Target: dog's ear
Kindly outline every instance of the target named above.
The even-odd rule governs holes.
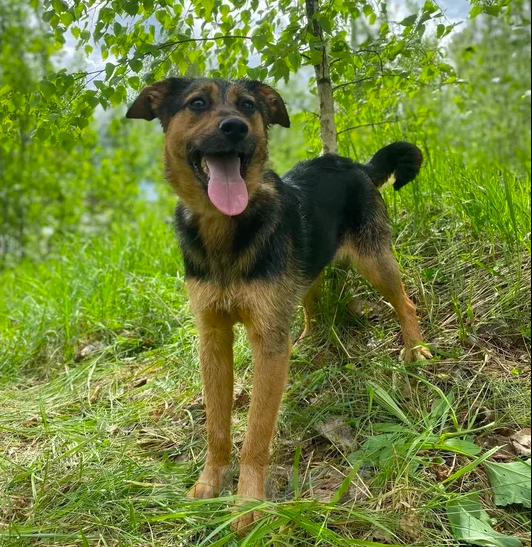
[[[137,119],[144,119],[149,121],[159,117],[162,122],[163,107],[166,102],[173,97],[183,92],[192,83],[192,79],[182,78],[170,78],[155,83],[143,89],[140,94],[128,110],[126,114],[126,118]]]
[[[291,124],[289,115],[284,101],[280,94],[276,90],[264,83],[257,81],[247,81],[243,83],[247,89],[260,99],[266,108],[266,113],[268,124],[276,124],[286,128],[289,128]]]

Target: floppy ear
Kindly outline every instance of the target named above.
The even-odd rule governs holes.
[[[270,124],[276,124],[286,128],[289,128],[291,124],[288,112],[284,101],[280,94],[273,88],[259,81],[249,81],[245,83],[245,87],[261,99],[264,104],[265,104],[267,117]]]
[[[158,117],[161,118],[162,113],[161,108],[168,99],[173,96],[180,93],[192,83],[192,79],[180,78],[170,78],[155,83],[143,89],[140,94],[128,110],[126,116],[127,118],[136,119],[143,119],[150,121]]]

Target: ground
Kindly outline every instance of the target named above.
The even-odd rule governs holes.
[[[256,508],[263,517],[249,539],[239,539],[231,533],[233,481],[220,501],[190,502],[184,497],[200,470],[205,454],[204,410],[197,358],[197,335],[185,293],[181,263],[172,232],[160,211],[142,213],[135,225],[105,227],[98,238],[66,240],[61,251],[42,264],[27,264],[0,276],[0,409],[0,544],[9,547],[38,546],[275,546],[432,545],[457,547],[446,513],[447,502],[477,491],[497,531],[519,537],[526,546],[530,544],[530,512],[521,507],[495,508],[482,460],[513,462],[521,457],[509,438],[530,426],[530,271],[528,181],[514,175],[468,169],[445,158],[399,196],[385,190],[396,235],[396,248],[409,292],[417,303],[426,337],[436,356],[432,362],[403,365],[400,360],[401,336],[394,313],[355,272],[338,265],[328,272],[315,334],[294,348],[290,376],[272,456],[271,501]],[[242,331],[237,335],[234,434],[235,460],[243,441],[253,368]],[[294,337],[301,331],[302,317],[294,317]],[[462,184],[449,185],[451,175]]]

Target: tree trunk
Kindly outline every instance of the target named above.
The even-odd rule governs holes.
[[[335,118],[335,106],[330,71],[330,67],[326,43],[322,26],[319,20],[314,17],[320,10],[319,0],[306,0],[306,8],[310,31],[318,39],[319,45],[315,48],[322,53],[322,60],[315,67],[320,107],[320,114],[321,136],[324,154],[330,153],[334,154],[338,154],[337,132]]]

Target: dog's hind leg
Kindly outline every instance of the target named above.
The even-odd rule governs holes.
[[[415,306],[406,293],[401,277],[399,266],[391,248],[385,248],[377,252],[363,253],[353,251],[351,255],[358,270],[382,295],[395,308],[401,325],[405,347],[402,355],[405,362],[415,362],[432,358],[431,352],[423,345],[421,332]]]
[[[320,295],[322,286],[322,277],[320,276],[309,290],[303,299],[304,325],[304,329],[298,340],[298,342],[303,340],[309,336],[313,328],[313,320]]]
[[[204,471],[196,484],[189,493],[189,498],[204,499],[211,499],[219,495],[230,467],[231,449],[231,416],[232,412],[234,379],[233,366],[233,343],[234,337],[233,328],[234,322],[229,315],[212,312],[202,312],[195,315],[199,332],[200,360],[205,392],[205,397],[207,420],[208,453]]]

